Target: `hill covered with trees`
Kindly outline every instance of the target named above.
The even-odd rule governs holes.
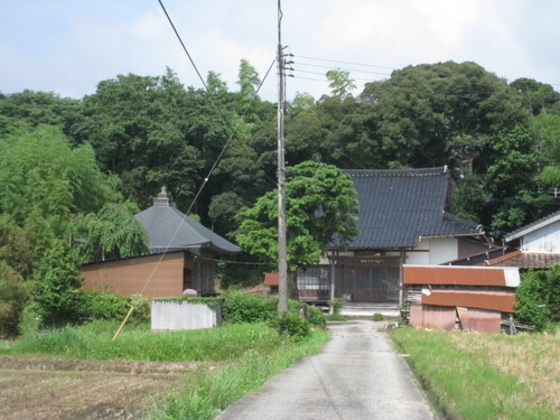
[[[181,212],[196,213],[204,224],[232,240],[241,220],[235,216],[276,187],[277,150],[276,105],[258,97],[259,75],[247,61],[241,60],[237,91],[230,91],[217,73],[208,73],[206,91],[182,85],[171,69],[161,76],[122,75],[99,82],[96,92],[81,99],[62,98],[55,93],[26,91],[0,95],[0,237],[1,293],[12,298],[0,301],[0,317],[15,311],[31,292],[27,285],[39,268],[41,258],[54,248],[71,243],[91,224],[107,215],[107,206],[118,206],[118,224],[126,225],[134,213],[149,206],[163,185]],[[549,194],[551,188],[560,187],[560,94],[549,85],[530,79],[519,79],[510,83],[472,62],[414,65],[393,72],[387,80],[368,83],[362,92],[354,92],[352,81],[342,72],[330,73],[332,94],[317,98],[301,92],[286,106],[286,160],[291,167],[307,161],[323,162],[344,169],[373,169],[448,166],[457,185],[452,191],[453,213],[482,224],[497,237],[558,209],[558,200]],[[140,244],[128,241],[129,249],[110,248],[111,255],[119,256],[141,251]],[[130,233],[141,242],[141,232]],[[98,246],[104,247],[101,233]],[[90,249],[90,256],[100,252]]]

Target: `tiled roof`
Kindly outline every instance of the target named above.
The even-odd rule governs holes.
[[[476,225],[446,212],[449,182],[449,173],[445,167],[398,170],[344,170],[352,177],[360,205],[360,211],[358,223],[359,235],[350,246],[350,248],[381,248],[412,247],[417,245],[421,236],[446,236],[473,235],[479,233]]]
[[[492,260],[486,261],[484,265],[490,266],[511,267],[517,267],[523,269],[535,268],[538,269],[548,269],[554,264],[560,263],[560,254],[546,253],[532,253],[519,251],[515,251]]]
[[[236,253],[240,252],[240,248],[192,219],[170,205],[164,190],[157,199],[153,206],[135,215],[136,219],[140,221],[146,230],[150,240],[149,248],[152,253],[162,252],[162,250],[176,250],[208,246],[225,253]]]

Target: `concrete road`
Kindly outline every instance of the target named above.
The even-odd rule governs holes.
[[[308,357],[266,382],[261,391],[239,400],[226,409],[216,420],[335,420],[373,419],[392,420],[420,420],[436,418],[405,362],[398,354],[386,333],[377,331],[379,324],[368,320],[352,320],[347,322],[328,325],[334,337],[323,346],[324,353]]]

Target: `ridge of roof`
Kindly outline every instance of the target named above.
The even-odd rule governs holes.
[[[342,171],[353,176],[369,176],[384,177],[407,176],[425,176],[442,175],[448,173],[447,165],[442,167],[424,168],[393,169],[346,169]]]

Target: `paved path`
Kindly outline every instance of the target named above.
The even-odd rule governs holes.
[[[365,320],[353,320],[328,326],[333,337],[323,348],[324,353],[308,357],[266,382],[260,392],[248,396],[232,404],[216,420],[352,420],[358,419],[405,420],[422,420],[435,418],[423,395],[418,388],[406,363],[397,353],[386,333],[377,331],[379,324]]]

